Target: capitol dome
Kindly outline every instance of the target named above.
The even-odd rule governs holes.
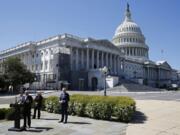
[[[133,21],[131,17],[131,13],[129,8],[129,4],[127,4],[127,8],[125,14],[125,18],[123,22],[119,25],[115,32],[115,34],[112,41],[115,45],[119,47],[120,49],[125,55],[126,56],[133,58],[149,59],[148,58],[148,52],[149,48],[146,44],[145,42],[145,38],[141,31],[140,27]]]

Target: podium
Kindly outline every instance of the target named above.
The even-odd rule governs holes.
[[[8,131],[23,131],[23,128],[20,127],[21,111],[22,104],[18,104],[16,103],[14,104],[10,104],[10,107],[13,108],[14,108],[15,112],[14,125],[14,127],[8,129]]]

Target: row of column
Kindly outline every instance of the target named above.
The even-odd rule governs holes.
[[[156,80],[157,78],[157,69],[155,68],[148,67],[147,70],[147,78],[152,80]]]
[[[159,68],[160,69],[149,67],[147,67],[147,79],[154,80],[160,79],[159,80],[165,79],[169,79],[170,75],[170,71]]]
[[[125,54],[129,56],[143,56],[148,57],[148,54],[146,49],[142,48],[141,48],[127,47],[129,48],[124,48]]]
[[[164,79],[169,79],[170,77],[170,71],[159,68],[159,80]]]
[[[50,70],[52,66],[51,65],[51,50],[49,49],[45,49],[47,50],[42,50],[38,53],[39,52],[27,52],[19,55],[20,58],[25,65],[27,65],[28,69],[32,70],[33,71],[43,71]],[[47,54],[46,56],[46,52],[48,52]]]
[[[105,66],[107,66],[110,70],[111,73],[118,74],[118,70],[122,70],[120,69],[124,66],[120,65],[122,64],[122,58],[119,57],[119,55],[113,54],[108,52],[98,51],[100,50],[89,49],[71,48],[71,70],[78,70],[82,68],[83,69],[90,70],[88,69],[103,68]]]

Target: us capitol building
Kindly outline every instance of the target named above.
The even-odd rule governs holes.
[[[84,90],[91,89],[89,90],[104,89],[105,76],[101,69],[106,66],[108,70],[108,75],[106,83],[112,87],[123,80],[129,80],[136,83],[147,85],[154,87],[164,87],[169,85],[172,81],[176,79],[176,70],[172,69],[170,65],[165,61],[158,61],[156,62],[149,60],[149,56],[148,54],[149,48],[145,41],[145,38],[140,28],[132,19],[129,4],[127,4],[124,21],[118,26],[113,37],[112,42],[107,40],[101,39],[102,40],[91,38],[81,38],[73,35],[67,34],[59,35],[35,42],[29,42],[18,45],[16,47],[5,50],[0,52],[0,72],[3,72],[2,65],[3,61],[10,57],[19,57],[31,72],[34,72],[37,76],[34,83],[29,86],[31,87],[35,87],[38,89],[53,89],[61,87],[63,85],[68,85],[72,89]]]

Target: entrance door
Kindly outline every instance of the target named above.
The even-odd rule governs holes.
[[[79,79],[79,90],[84,90],[84,79]]]
[[[98,79],[95,77],[93,77],[92,80],[92,90],[97,90],[98,83]]]

